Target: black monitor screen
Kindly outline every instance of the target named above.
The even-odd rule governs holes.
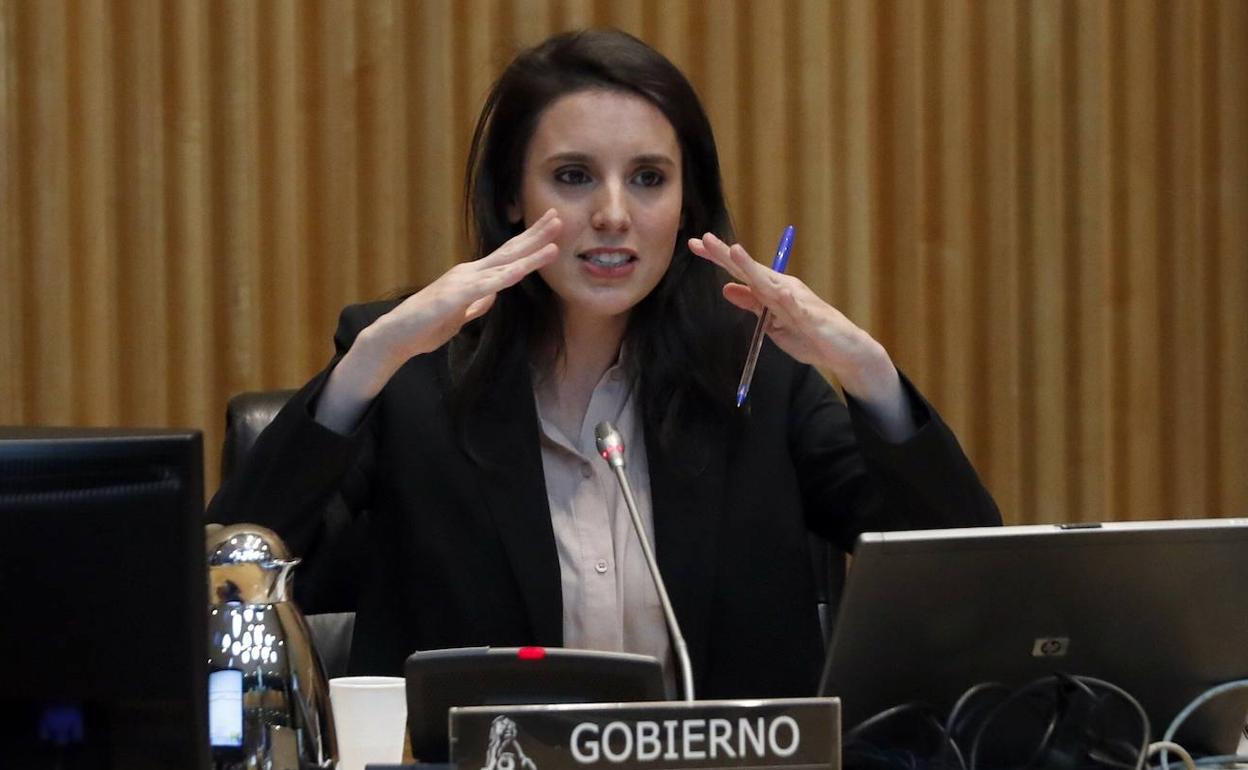
[[[136,770],[207,767],[206,702],[206,585],[202,522],[202,441],[198,432],[49,428],[0,428],[0,588],[6,594],[0,630],[0,741],[7,766],[26,768],[126,768]]]

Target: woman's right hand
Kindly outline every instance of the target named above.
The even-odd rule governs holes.
[[[551,209],[529,227],[483,258],[457,264],[425,288],[409,297],[361,332],[331,374],[316,407],[316,420],[342,434],[353,429],[369,403],[402,365],[412,357],[436,350],[452,338],[463,325],[488,311],[500,291],[516,284],[529,274],[552,262],[558,255],[557,238],[563,225],[555,210]]]

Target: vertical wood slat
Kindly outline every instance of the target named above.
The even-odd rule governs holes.
[[[118,193],[114,212],[117,224],[119,334],[116,341],[121,377],[121,406],[123,417],[137,424],[166,424],[170,419],[168,398],[169,336],[165,320],[170,312],[166,260],[167,247],[163,188],[165,184],[163,110],[160,22],[162,9],[156,2],[137,2],[112,6],[116,45],[117,101],[110,119],[116,120]]]
[[[272,350],[264,364],[263,388],[293,382],[318,364],[308,345],[288,345],[288,341],[309,339],[315,335],[315,323],[308,307],[310,234],[308,187],[316,177],[306,160],[309,156],[307,105],[302,96],[311,85],[307,82],[305,69],[308,53],[304,44],[308,21],[295,0],[260,5],[260,30],[268,30],[268,40],[259,45],[262,123],[260,130],[262,216],[258,258],[265,267],[267,302],[270,338],[286,345],[285,350]]]
[[[216,396],[214,372],[221,367],[214,358],[213,287],[219,283],[212,224],[210,175],[211,127],[208,35],[209,20],[207,8],[190,0],[169,4],[164,18],[163,63],[167,99],[164,128],[168,190],[164,198],[167,224],[172,346],[168,377],[172,414],[193,425],[211,425],[220,418],[211,408]],[[215,469],[216,453],[205,451]]]
[[[461,227],[459,216],[462,187],[455,137],[471,128],[457,126],[451,107],[451,89],[446,85],[454,81],[453,54],[448,36],[438,35],[416,47],[417,58],[413,61],[413,100],[410,106],[409,128],[420,140],[414,147],[411,180],[416,210],[423,214],[408,246],[416,250],[419,283],[429,283],[460,259]],[[451,19],[451,0],[423,4],[417,24],[425,29],[446,29]]]
[[[70,184],[70,208],[67,224],[73,280],[71,307],[74,379],[72,417],[74,424],[99,425],[115,424],[120,414],[120,372],[114,361],[118,318],[115,297],[118,285],[117,255],[115,249],[115,228],[108,202],[115,185],[116,150],[112,114],[113,85],[110,22],[105,3],[100,1],[79,3],[71,17],[67,40]]]
[[[471,126],[490,82],[511,52],[561,28],[612,23],[649,40],[687,71],[713,119],[740,241],[766,260],[781,225],[794,220],[801,228],[792,270],[881,340],[954,427],[1011,521],[1235,514],[1248,505],[1247,335],[1248,237],[1248,9],[1234,0],[1120,3],[952,0],[947,3],[781,0],[703,0],[607,2],[596,0],[345,0],[240,4],[0,1],[0,423],[190,424],[205,429],[211,489],[224,400],[241,389],[296,386],[323,364],[338,307],[432,279],[462,256],[461,177]]]
[[[1172,365],[1161,368],[1164,423],[1173,426],[1172,441],[1163,462],[1175,468],[1169,505],[1178,516],[1208,509],[1210,502],[1205,496],[1208,459],[1205,449],[1209,444],[1203,415],[1210,407],[1205,389],[1187,387],[1187,382],[1204,382],[1208,377],[1206,352],[1201,342],[1206,336],[1200,290],[1207,283],[1196,231],[1201,194],[1199,179],[1200,128],[1202,91],[1199,85],[1199,57],[1188,52],[1199,51],[1200,7],[1192,1],[1164,9],[1160,30],[1170,30],[1165,47],[1159,44],[1157,53],[1163,69],[1159,76],[1159,102],[1177,108],[1157,113],[1162,142],[1159,177],[1164,223],[1159,236],[1163,292],[1159,300],[1169,315],[1163,315],[1163,350],[1173,350]]]
[[[982,79],[974,75],[983,69],[981,48],[973,31],[971,4],[966,0],[956,0],[947,5],[938,42],[944,55],[940,80],[933,86],[939,89],[941,143],[934,148],[940,160],[939,210],[933,216],[939,221],[942,238],[936,247],[941,267],[942,300],[939,312],[943,318],[937,328],[943,333],[939,347],[944,353],[933,373],[940,386],[942,412],[950,425],[961,427],[973,425],[980,410],[992,420],[985,432],[989,437],[1004,439],[1006,446],[980,446],[973,435],[962,435],[963,445],[991,479],[997,466],[983,467],[984,458],[991,458],[1014,477],[1006,452],[1016,432],[1001,420],[1015,399],[1004,387],[991,390],[987,403],[975,404],[971,392],[972,374],[980,364],[970,347],[972,314],[967,311],[963,299],[973,295],[971,258],[973,192],[977,179],[978,154],[982,144]],[[1014,484],[995,491],[1002,509],[1017,510],[1017,502],[1013,498]]]
[[[846,313],[859,325],[869,329],[874,327],[874,321],[872,256],[876,253],[879,211],[878,192],[879,182],[874,172],[877,161],[879,132],[876,117],[880,89],[877,74],[877,64],[874,56],[878,6],[865,0],[849,0],[845,21],[850,30],[845,40],[847,89],[845,111],[845,174],[848,190],[848,205],[843,214],[847,221],[848,235],[844,259],[848,268],[846,278]]]
[[[1248,346],[1245,342],[1248,313],[1248,231],[1248,147],[1248,76],[1248,4],[1223,1],[1217,4],[1217,105],[1211,116],[1218,121],[1217,152],[1221,161],[1218,181],[1217,257],[1220,280],[1214,297],[1219,308],[1217,360],[1219,364],[1217,391],[1221,414],[1218,442],[1220,478],[1223,486],[1220,509],[1226,515],[1241,515],[1248,505],[1248,433],[1248,400],[1245,396],[1245,385],[1248,381]]]
[[[1156,504],[1165,491],[1165,477],[1161,471],[1161,445],[1171,437],[1164,435],[1160,419],[1159,354],[1157,347],[1160,328],[1158,297],[1160,286],[1158,274],[1158,211],[1157,188],[1159,132],[1156,124],[1158,7],[1142,4],[1125,4],[1125,71],[1131,75],[1125,82],[1126,182],[1129,193],[1126,208],[1126,238],[1122,269],[1126,277],[1125,315],[1126,387],[1122,395],[1127,414],[1131,416],[1126,452],[1127,488],[1122,513],[1129,516]]]
[[[26,287],[26,246],[29,215],[29,206],[17,202],[27,200],[27,122],[32,111],[29,98],[29,78],[25,76],[26,62],[29,58],[23,19],[13,4],[3,6],[3,31],[4,91],[0,92],[9,108],[0,112],[5,132],[3,190],[6,204],[0,210],[5,227],[2,237],[6,252],[0,259],[4,277],[4,306],[0,311],[7,322],[3,328],[4,354],[0,368],[3,402],[13,421],[29,421],[36,417],[28,402],[27,385],[31,375],[26,353],[27,304],[24,300]]]
[[[0,4],[0,103],[6,107],[0,110],[0,405],[0,417],[13,421],[25,419],[24,390],[23,386],[25,367],[17,363],[22,360],[23,306],[20,301],[21,265],[19,261],[22,250],[20,193],[21,117],[18,81],[21,63],[17,41],[17,7],[12,4]]]
[[[1036,424],[1032,389],[1034,340],[1023,305],[1020,281],[1031,274],[1035,258],[1033,242],[1029,238],[1034,186],[1024,162],[1031,135],[1031,54],[1029,41],[1019,33],[1026,12],[1019,2],[972,5],[969,47],[981,58],[973,59],[970,141],[974,144],[970,152],[968,248],[970,258],[964,279],[970,296],[982,298],[983,307],[964,321],[964,337],[955,343],[968,347],[971,370],[963,387],[971,407],[997,397],[991,428],[976,420],[970,422],[969,450],[973,457],[986,458],[993,475],[1011,475],[1019,480],[1012,490],[1012,515],[1021,522],[1035,519],[1034,437],[1028,433]],[[995,468],[999,459],[1013,461],[1013,467]]]
[[[750,215],[738,236],[757,259],[769,264],[779,235],[792,217],[794,208],[787,199],[794,186],[792,139],[787,130],[794,116],[789,103],[787,86],[790,81],[785,54],[786,42],[784,16],[773,8],[755,4],[746,7],[746,26],[752,38],[751,54],[746,65],[747,79],[742,83],[749,98],[748,108],[743,111],[747,117],[748,143],[744,150],[748,158],[746,168],[756,181],[749,188],[750,203],[746,205]]]
[[[64,1],[45,5],[41,24],[33,25],[28,43],[42,74],[30,90],[31,110],[26,136],[30,167],[26,202],[30,207],[25,246],[33,257],[28,263],[28,296],[40,298],[34,307],[35,322],[27,329],[27,359],[38,387],[29,394],[32,408],[58,422],[67,422],[71,412],[72,376],[69,316],[71,291],[68,230],[62,226],[69,214],[68,159],[67,71],[63,45],[67,36],[68,10]]]
[[[946,341],[943,327],[945,295],[945,235],[942,219],[944,174],[942,167],[941,147],[944,140],[942,98],[945,60],[944,41],[944,15],[941,8],[929,3],[920,6],[915,79],[915,99],[918,111],[915,135],[917,228],[916,244],[918,265],[913,280],[918,288],[917,326],[927,330],[909,366],[913,377],[926,384],[928,395],[936,403],[944,403],[947,390],[945,377],[941,376]]]
[[[323,130],[320,161],[326,165],[317,172],[330,184],[326,200],[329,217],[322,235],[321,265],[325,275],[333,277],[331,282],[324,285],[318,313],[322,318],[333,318],[341,305],[362,295],[357,265],[360,255],[360,180],[358,174],[361,124],[358,118],[362,84],[358,74],[359,32],[355,4],[349,0],[334,0],[325,4],[318,36],[322,49],[325,80],[321,82],[326,99],[321,117]]]
[[[922,289],[917,279],[921,276],[917,245],[920,239],[918,224],[920,176],[917,90],[919,86],[919,30],[917,23],[922,17],[918,0],[881,5],[877,32],[879,69],[879,129],[882,140],[879,145],[876,170],[879,179],[877,233],[879,248],[872,258],[874,270],[878,277],[873,287],[873,305],[881,309],[869,331],[883,340],[900,362],[920,362],[921,338],[901,331],[914,327],[919,320]]]
[[[794,36],[789,45],[794,54],[789,64],[790,80],[797,85],[787,112],[795,125],[790,135],[793,151],[786,165],[793,171],[788,185],[790,197],[785,210],[779,214],[794,220],[798,226],[803,258],[800,273],[796,261],[793,272],[811,285],[824,287],[824,295],[831,300],[833,265],[842,257],[834,247],[833,222],[835,174],[831,163],[805,164],[804,157],[831,158],[835,133],[832,129],[832,51],[827,43],[831,24],[831,7],[820,0],[803,0],[795,15],[787,33]],[[758,255],[766,260],[766,251]]]
[[[1020,166],[1031,181],[1028,200],[1022,201],[1020,211],[1029,211],[1029,231],[1020,232],[1021,239],[1032,244],[1027,274],[1020,271],[1020,336],[1035,341],[1027,347],[1031,355],[1024,367],[1035,383],[1027,391],[1028,420],[1023,430],[1036,436],[1028,452],[1035,480],[1026,518],[1031,521],[1049,521],[1070,509],[1070,490],[1073,480],[1060,463],[1046,462],[1042,458],[1065,456],[1068,448],[1067,423],[1063,418],[1069,399],[1066,390],[1068,371],[1064,355],[1072,335],[1068,326],[1070,299],[1066,292],[1064,236],[1069,229],[1064,202],[1068,193],[1063,178],[1068,151],[1062,129],[1067,98],[1062,92],[1062,68],[1065,64],[1059,41],[1062,7],[1052,2],[1028,3],[1018,26],[1029,42],[1028,73],[1019,80],[1030,84],[1025,93],[1031,120],[1028,143],[1020,147],[1022,155]]]
[[[218,284],[218,319],[226,333],[218,339],[218,351],[224,353],[229,364],[226,381],[232,384],[258,381],[264,367],[261,362],[266,352],[264,325],[267,307],[264,301],[263,266],[270,258],[260,253],[261,206],[260,201],[261,166],[260,151],[261,124],[255,118],[259,108],[258,37],[258,5],[234,4],[220,7],[213,23],[219,31],[212,68],[214,144],[213,148],[217,177],[215,181],[220,195],[213,222],[220,248],[218,264],[223,264],[232,280]]]
[[[741,64],[735,56],[717,55],[709,63],[705,83],[699,85],[704,106],[715,129],[726,196],[734,217],[734,225],[740,225],[740,208],[744,195],[740,172],[742,165],[741,133],[744,117],[737,108],[738,88]],[[714,49],[728,49],[737,38],[739,25],[736,3],[709,3],[705,6],[706,38]]]
[[[1070,105],[1076,114],[1074,132],[1079,161],[1070,196],[1076,219],[1068,221],[1077,253],[1079,284],[1068,300],[1078,309],[1071,336],[1078,341],[1071,365],[1077,372],[1077,387],[1067,393],[1083,417],[1079,424],[1079,445],[1083,451],[1062,464],[1084,479],[1080,510],[1108,514],[1109,449],[1110,445],[1109,417],[1114,410],[1107,391],[1111,375],[1108,364],[1109,304],[1106,276],[1106,256],[1109,251],[1109,214],[1110,154],[1108,150],[1108,69],[1105,54],[1111,29],[1104,8],[1078,14],[1078,23],[1069,23],[1066,34],[1074,37],[1072,44],[1075,94]]]
[[[358,67],[360,90],[358,110],[358,164],[360,207],[358,230],[360,253],[357,261],[361,294],[367,296],[378,295],[401,283],[403,276],[400,244],[403,236],[397,201],[403,180],[402,165],[391,162],[392,158],[402,157],[401,125],[391,107],[397,103],[401,71],[399,63],[398,9],[395,4],[378,2],[357,6],[359,32]]]

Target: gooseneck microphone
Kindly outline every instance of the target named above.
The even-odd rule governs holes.
[[[595,426],[596,445],[601,455],[615,473],[646,561],[649,571],[658,593],[665,619],[680,668],[684,701],[694,701],[693,675],[685,641],[680,629],[648,537],[646,533],[632,493],[631,486],[625,473],[624,445],[621,435],[610,422],[604,421]]]

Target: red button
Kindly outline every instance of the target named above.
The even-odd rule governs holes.
[[[517,657],[522,660],[539,660],[545,658],[546,652],[545,647],[531,646],[518,648]]]

